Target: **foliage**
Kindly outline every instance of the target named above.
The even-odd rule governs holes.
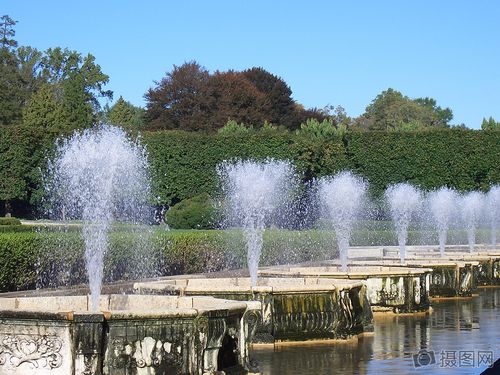
[[[0,48],[10,48],[17,47],[17,41],[13,39],[15,32],[14,27],[17,21],[12,20],[8,15],[4,15],[0,17]]]
[[[343,143],[341,139],[315,141],[289,133],[276,130],[269,129],[265,131],[253,131],[246,133],[235,133],[209,134],[165,131],[161,132],[147,132],[143,134],[143,140],[148,148],[149,158],[153,179],[154,195],[159,197],[158,203],[168,205],[204,193],[212,195],[218,193],[219,183],[216,173],[216,166],[223,161],[237,158],[262,160],[269,158],[284,160],[290,160],[295,164],[298,174],[308,180],[313,176],[332,174],[348,167]]]
[[[373,192],[378,195],[390,184],[406,181],[426,189],[433,189],[443,186],[453,187],[461,191],[477,189],[487,190],[490,185],[500,182],[500,132],[493,132],[485,135],[484,132],[458,129],[443,129],[430,131],[408,132],[374,132],[364,133],[354,132],[348,133],[346,137],[350,168],[354,171],[367,179]]]
[[[21,221],[19,219],[12,217],[0,217],[0,226],[10,226],[21,225]]]
[[[234,120],[228,120],[228,122],[221,128],[218,131],[219,134],[242,134],[247,133],[251,130],[242,123],[239,123]]]
[[[289,128],[294,129],[298,127],[299,123],[296,115],[297,109],[294,101],[291,96],[293,92],[283,79],[270,73],[261,67],[255,67],[242,72],[243,76],[255,86],[263,95],[259,103],[265,114],[265,118],[266,122],[285,125]]]
[[[169,226],[174,229],[210,229],[217,225],[218,217],[215,207],[215,203],[207,193],[203,193],[194,197],[183,200],[172,207],[167,211],[165,219]]]
[[[151,275],[151,268],[156,268],[156,276],[217,271],[246,267],[246,252],[242,231],[208,231],[204,230],[190,231],[173,231],[157,230],[149,236],[147,244],[139,241],[140,233],[119,231],[111,233],[109,249],[105,257],[104,279],[108,282],[116,280],[133,279]],[[9,291],[39,287],[67,286],[86,282],[87,278],[85,273],[83,241],[78,231],[48,231],[7,233],[0,231],[0,291]],[[323,259],[336,255],[336,248],[331,233],[316,231],[289,231],[269,230],[264,233],[264,244],[261,265],[270,265]],[[136,268],[142,269],[139,273]]]
[[[484,130],[500,130],[500,122],[497,122],[494,118],[490,116],[489,119],[483,118],[482,124],[481,125],[481,129]]]
[[[211,74],[195,61],[191,61],[175,67],[160,81],[146,93],[146,122],[149,130],[168,129],[175,129],[187,131],[205,131],[212,132],[224,126],[229,119],[244,123],[251,126],[259,127],[266,122],[279,124],[287,128],[296,129],[304,118],[304,112],[309,117],[316,117],[317,113],[309,113],[295,103],[291,97],[291,90],[284,81],[261,68],[253,68],[240,72],[231,70],[223,72],[217,71]]]
[[[428,128],[444,128],[449,127],[449,121],[453,118],[452,111],[448,108],[443,109],[437,105],[435,100],[431,98],[422,98],[412,99],[393,89],[389,88],[378,95],[366,108],[365,112],[357,121],[357,126],[363,129],[372,130],[397,130],[401,128],[406,130],[413,129],[418,130]]]
[[[314,140],[315,139],[319,140],[323,139],[327,139],[335,137],[341,137],[346,133],[347,129],[346,125],[341,123],[337,126],[335,126],[331,118],[326,119],[321,122],[313,118],[311,118],[301,125],[299,130],[297,130],[297,134],[307,137]]]
[[[106,122],[110,124],[119,125],[129,127],[139,127],[143,126],[144,122],[144,109],[137,107],[126,101],[120,96],[116,103],[109,109],[106,115]]]

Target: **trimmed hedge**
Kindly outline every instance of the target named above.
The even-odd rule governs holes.
[[[21,221],[19,219],[12,217],[0,217],[0,226],[16,226],[21,225]]]
[[[151,232],[145,231],[113,231],[109,238],[110,245],[105,258],[105,281],[133,279],[165,275],[199,273],[246,267],[246,250],[242,232],[238,230],[219,231],[215,230],[167,231],[163,229],[157,229]],[[7,291],[48,287],[67,286],[86,282],[87,278],[85,267],[83,240],[79,231],[42,231],[36,232],[0,233],[0,291]],[[269,230],[264,233],[264,246],[261,259],[262,265],[325,259],[336,255],[336,246],[330,233],[318,231],[295,231]]]
[[[200,273],[242,268],[246,267],[246,249],[242,231],[238,230],[173,230],[155,229],[154,231],[134,230],[116,230],[109,235],[110,246],[105,258],[105,282],[169,275]],[[80,233],[76,230],[66,231],[57,230],[51,231],[41,230],[37,232],[0,233],[0,292],[45,287],[67,286],[87,282],[84,255],[84,243]],[[261,258],[261,266],[329,259],[337,257],[338,253],[334,234],[330,231],[320,230],[310,230],[296,231],[273,229],[264,231],[264,243]],[[358,229],[353,232],[352,245],[397,245],[397,239],[393,230],[378,230]],[[411,230],[408,234],[408,244],[437,243],[437,237],[433,231]],[[454,229],[449,231],[449,243],[467,244],[466,231]],[[482,228],[476,234],[477,242],[488,242],[490,231]]]
[[[462,191],[476,189],[486,190],[491,184],[500,183],[500,131],[485,131],[454,129],[431,130],[410,132],[358,132],[350,131],[341,137],[317,139],[270,128],[241,134],[207,134],[196,132],[168,131],[142,133],[142,142],[147,146],[153,181],[153,190],[156,204],[169,205],[204,193],[216,197],[219,185],[215,168],[221,161],[239,158],[253,158],[259,160],[270,158],[290,160],[296,167],[298,175],[306,181],[316,177],[333,174],[341,170],[350,169],[367,179],[374,194],[378,195],[391,183],[407,181],[426,189],[447,185]],[[42,196],[41,170],[46,167],[46,156],[50,154],[51,137],[46,136],[38,130],[24,127],[0,127],[0,175],[7,177],[0,180],[0,215],[4,210],[4,204],[7,199],[15,210],[26,216],[29,208],[33,213]]]
[[[192,133],[177,131],[145,132],[142,137],[144,142],[147,146],[153,179],[154,196],[159,198],[158,204],[169,204],[204,193],[214,196],[218,193],[219,183],[216,172],[216,166],[223,161],[238,158],[253,158],[259,160],[263,160],[267,158],[286,159],[294,163],[299,174],[307,179],[314,176],[332,174],[348,167],[346,155],[342,139],[337,139],[321,142],[315,141],[289,133],[275,130],[249,132],[248,134],[214,134]]]
[[[444,186],[453,187],[461,191],[478,189],[486,190],[493,184],[500,183],[500,131],[490,132],[455,129],[414,132],[382,132],[350,133],[346,135],[348,157],[350,162],[350,169],[364,177],[369,181],[370,187],[375,194],[381,194],[389,184],[401,182],[408,182],[426,189],[432,189]]]

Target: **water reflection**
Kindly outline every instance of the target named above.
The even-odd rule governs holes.
[[[438,374],[478,374],[486,368],[486,354],[493,352],[493,361],[500,356],[500,289],[484,289],[478,297],[463,300],[445,300],[433,303],[433,314],[427,315],[397,316],[393,315],[377,317],[374,324],[375,334],[342,344],[291,346],[278,347],[274,349],[253,349],[253,356],[259,362],[262,374],[419,374],[427,373]],[[421,356],[416,358],[419,367],[415,368],[414,357],[422,349]]]

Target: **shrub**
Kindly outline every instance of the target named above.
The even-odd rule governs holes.
[[[208,194],[204,193],[191,198],[183,200],[172,207],[166,214],[166,221],[169,226],[174,229],[209,229],[214,227],[218,221],[216,208],[213,201]]]
[[[10,226],[21,225],[21,221],[19,219],[12,217],[0,217],[0,225],[6,225]]]

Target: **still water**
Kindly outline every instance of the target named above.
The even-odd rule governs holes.
[[[262,374],[292,375],[301,374],[479,374],[500,356],[500,289],[481,289],[479,296],[469,299],[439,301],[433,303],[433,311],[430,315],[396,316],[376,316],[374,324],[374,335],[339,344],[308,345],[300,346],[284,346],[273,349],[261,348],[253,350],[253,357],[259,364]]]

